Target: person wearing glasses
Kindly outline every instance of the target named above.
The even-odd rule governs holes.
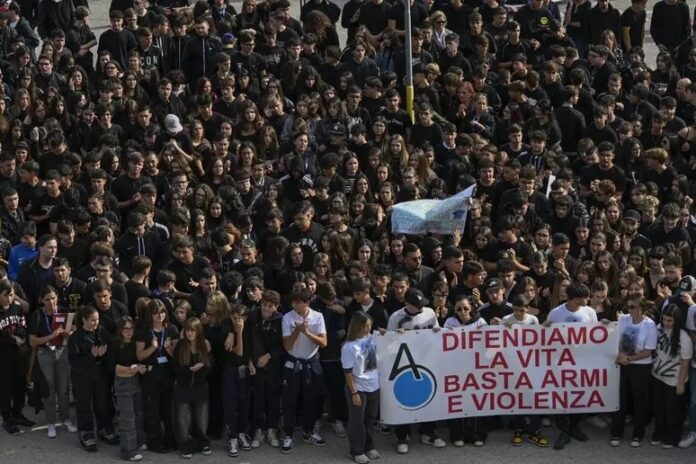
[[[119,416],[120,453],[123,460],[134,462],[140,461],[143,456],[137,452],[146,449],[142,407],[142,397],[140,385],[140,376],[148,371],[148,366],[138,362],[134,335],[135,323],[128,315],[118,321],[117,339],[110,347],[107,354],[108,367],[115,372],[114,387],[114,394],[118,405]]]

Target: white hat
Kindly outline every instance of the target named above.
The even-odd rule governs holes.
[[[165,128],[167,132],[172,134],[176,134],[182,131],[183,127],[180,122],[179,117],[173,114],[169,114],[165,117],[164,124]]]

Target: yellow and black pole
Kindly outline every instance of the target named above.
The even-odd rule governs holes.
[[[412,56],[412,37],[411,14],[411,0],[402,0],[404,5],[405,51],[405,64],[406,74],[405,78],[406,96],[406,110],[413,124],[415,121],[413,108],[414,94],[413,79]]]

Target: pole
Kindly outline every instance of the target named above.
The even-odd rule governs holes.
[[[406,94],[406,110],[413,123],[414,121],[413,103],[414,97],[413,77],[412,58],[412,33],[410,4],[412,0],[403,0],[404,8],[405,50],[405,59],[406,74],[405,78]]]

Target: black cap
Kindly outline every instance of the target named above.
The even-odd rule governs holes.
[[[415,288],[411,288],[406,291],[405,297],[405,302],[418,308],[421,309],[429,304],[429,301],[424,295],[421,291]]]
[[[503,284],[501,280],[497,278],[491,278],[486,282],[484,286],[486,291],[491,290],[503,289],[504,288]]]
[[[623,218],[624,220],[627,219],[633,220],[637,222],[641,222],[641,216],[639,212],[635,210],[632,209],[625,212]]]

